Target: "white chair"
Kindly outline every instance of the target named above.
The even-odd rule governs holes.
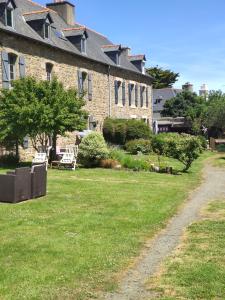
[[[75,170],[76,166],[76,158],[74,154],[74,153],[73,153],[68,152],[64,153],[62,158],[59,164],[59,168],[61,166],[65,167],[69,167],[73,170]]]
[[[46,153],[39,153],[37,152],[36,151],[35,156],[32,161],[32,166],[37,165],[45,164],[46,168],[47,171],[48,165],[48,158]]]

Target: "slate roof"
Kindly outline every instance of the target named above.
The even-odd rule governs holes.
[[[176,96],[177,94],[182,92],[182,89],[166,88],[162,88],[164,89],[153,89],[153,110],[156,111],[162,111],[165,103],[168,100]],[[160,98],[160,102],[158,103],[156,103],[156,100],[159,100]]]
[[[51,46],[59,48],[65,51],[68,51],[74,54],[109,65],[117,67],[115,63],[103,52],[104,46],[114,46],[112,42],[106,37],[82,25],[75,23],[72,27],[65,22],[56,12],[30,0],[14,0],[16,7],[14,11],[14,28],[6,27],[0,20],[0,30],[3,30],[26,37]],[[51,30],[51,39],[44,39],[34,30],[30,26],[27,22],[29,20],[38,19],[40,16],[45,18],[48,13],[52,19]],[[85,30],[88,36],[87,41],[87,54],[83,54],[66,38],[73,32],[81,33]],[[141,74],[141,72],[131,63],[129,58],[126,56],[125,51],[122,51],[120,58],[120,68]],[[146,77],[151,78],[149,75],[141,75]],[[5,2],[5,0],[0,0],[0,3]]]

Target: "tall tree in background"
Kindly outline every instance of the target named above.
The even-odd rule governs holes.
[[[225,94],[220,91],[211,91],[208,98],[207,107],[207,113],[205,119],[206,124],[209,129],[209,135],[215,137],[220,137],[224,135],[225,131]]]
[[[190,92],[185,90],[174,97],[167,101],[166,102],[164,106],[164,110],[162,111],[162,115],[165,117],[185,117],[186,119],[190,124],[191,128],[191,132],[194,134],[201,134],[202,132],[202,126],[206,124],[205,123],[206,118],[205,118],[207,111],[207,103],[205,99],[205,98],[199,96],[195,93]]]
[[[155,67],[153,67],[146,69],[147,74],[151,75],[154,78],[153,83],[153,88],[155,89],[168,88],[172,87],[174,83],[178,80],[179,76],[179,73],[172,72],[171,70],[167,69],[163,69],[157,66]]]
[[[37,82],[34,78],[27,77],[13,82],[13,88],[9,90],[5,89],[1,90],[0,99],[0,141],[2,144],[6,144],[10,143],[16,145],[16,153],[18,156],[18,146],[23,144],[23,139],[28,135],[31,139],[34,146],[38,144],[45,146],[49,136],[53,138],[54,149],[56,149],[57,135],[64,135],[67,131],[71,132],[75,130],[82,130],[86,127],[87,113],[83,110],[84,102],[78,95],[77,91],[74,89],[64,89],[63,85],[55,78],[51,81],[41,81]]]

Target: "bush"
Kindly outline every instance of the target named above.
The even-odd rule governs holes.
[[[120,164],[117,160],[111,159],[102,159],[100,162],[100,167],[108,169],[112,169],[117,168]]]
[[[83,138],[79,147],[79,152],[78,157],[81,164],[86,167],[92,167],[99,166],[101,160],[104,159],[108,158],[109,154],[109,150],[108,152],[107,146],[103,137],[101,134],[94,132]]]
[[[225,145],[223,144],[218,145],[216,146],[216,150],[219,152],[225,152]]]
[[[198,136],[198,138],[201,144],[202,148],[202,149],[206,150],[208,147],[208,143],[207,139],[203,136]]]
[[[128,141],[136,139],[149,139],[151,135],[151,131],[148,125],[142,121],[141,120],[137,120],[115,119],[108,118],[104,121],[103,130],[103,134],[106,141],[113,144],[118,145],[123,145]]]
[[[198,158],[203,149],[200,139],[198,137],[186,134],[167,133],[165,134],[160,134],[153,137],[152,143],[152,147],[154,152],[159,155],[164,155],[176,159],[185,165],[183,171],[187,171],[191,166],[194,160]]]
[[[18,164],[19,163],[19,159],[18,156],[14,155],[16,154],[11,153],[10,154],[4,155],[0,157],[0,165],[3,166],[14,166]]]
[[[140,152],[144,154],[149,154],[152,150],[151,142],[150,140],[140,139],[137,139],[129,141],[125,144],[125,148],[127,151],[128,152],[135,155],[139,153],[137,152]]]

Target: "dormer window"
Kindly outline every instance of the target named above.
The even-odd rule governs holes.
[[[86,54],[86,38],[83,36],[81,39],[81,53]]]
[[[138,70],[140,72],[145,75],[145,64],[146,60],[145,55],[133,55],[135,56],[130,56],[128,57],[130,61]]]
[[[6,26],[13,27],[13,8],[9,7],[7,7],[6,10]]]
[[[44,38],[49,39],[50,35],[50,25],[47,21],[46,19],[46,22],[44,24]]]
[[[31,27],[34,30],[43,38],[46,39],[50,39],[51,25],[53,22],[53,21],[50,14],[48,10],[45,10],[41,11],[35,11],[27,13],[26,13],[23,15],[26,21]]]
[[[5,20],[5,25],[9,27],[14,27],[14,10],[16,6],[14,1],[12,0],[10,1],[4,1],[6,2],[5,7],[5,14],[4,12]],[[2,2],[3,5],[5,3],[3,2]],[[0,3],[1,4],[1,1]]]
[[[102,46],[102,50],[118,67],[120,64],[120,60],[121,48],[122,50],[121,45],[104,45]]]
[[[86,54],[87,48],[87,42],[88,34],[86,28],[83,26],[79,26],[81,27],[76,27],[66,28],[63,30],[64,32],[65,37],[83,54]]]

